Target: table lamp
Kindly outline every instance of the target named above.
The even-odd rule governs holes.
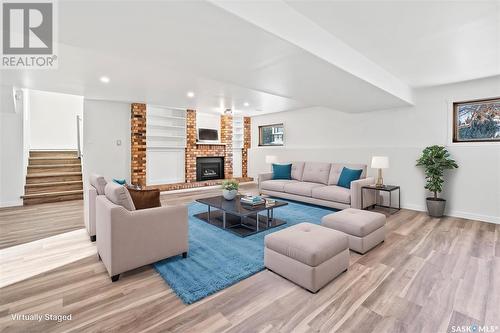
[[[376,183],[377,188],[378,187],[382,187],[385,185],[383,184],[382,169],[390,168],[389,167],[389,160],[387,156],[372,156],[371,168],[375,168],[378,169],[378,175]]]
[[[277,163],[278,161],[278,160],[277,156],[271,155],[266,155],[265,158],[265,162],[266,164],[270,164],[271,166],[271,171],[272,169],[272,165],[273,163]]]

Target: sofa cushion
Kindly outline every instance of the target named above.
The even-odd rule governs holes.
[[[319,183],[305,182],[300,182],[296,181],[296,182],[285,184],[284,188],[284,192],[297,195],[311,197],[312,195],[312,189],[315,188],[320,187],[324,187],[327,185],[317,184]]]
[[[306,162],[292,162],[292,166],[291,177],[292,179],[300,181],[302,180],[305,163]]]
[[[161,207],[160,196],[160,189],[140,190],[131,188],[127,188],[130,195],[134,204],[135,209],[137,210]]]
[[[355,164],[337,163],[333,163],[331,167],[328,183],[328,185],[337,185],[338,183],[339,178],[343,168],[346,167],[352,169],[359,169],[363,170],[360,176],[360,179],[366,178],[366,172],[367,168],[366,164]]]
[[[348,239],[346,235],[341,232],[310,223],[301,223],[265,236],[265,246],[268,248],[285,256],[303,263],[314,268],[348,248]]]
[[[364,237],[385,225],[386,220],[386,216],[380,213],[363,210],[349,208],[341,211],[324,216],[321,221],[322,225],[357,237]]]
[[[119,205],[130,211],[134,211],[135,207],[129,192],[125,186],[112,182],[111,182],[106,185],[105,190],[105,195],[107,199],[117,205]]]
[[[359,180],[361,174],[363,170],[361,169],[352,169],[345,167],[344,167],[340,175],[337,185],[343,187],[347,189],[351,189],[351,182],[354,181]]]
[[[293,183],[297,183],[299,181],[293,180],[266,180],[268,181],[263,181],[261,184],[261,189],[272,191],[283,192],[284,190],[284,186],[287,184]]]
[[[330,185],[332,186],[327,186],[315,188],[312,189],[312,197],[315,198],[330,201],[338,202],[348,204],[350,204],[351,200],[351,194],[350,190],[336,185]]]
[[[273,174],[272,178],[273,180],[282,179],[287,179],[287,180],[291,179],[291,174],[292,164],[274,164],[273,162],[272,166]]]
[[[327,185],[329,177],[331,164],[330,163],[310,162],[306,162],[304,168],[303,174],[302,181],[310,182],[319,183]]]
[[[96,190],[98,195],[104,195],[105,187],[107,183],[104,177],[100,175],[96,174],[91,174],[89,177],[89,182]]]

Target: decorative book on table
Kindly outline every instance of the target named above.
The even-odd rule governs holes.
[[[265,203],[265,201],[262,197],[258,196],[244,196],[246,197],[241,197],[240,202],[241,200],[241,203],[252,205],[257,205]]]

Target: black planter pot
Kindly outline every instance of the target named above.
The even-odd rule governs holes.
[[[426,200],[427,208],[429,215],[433,217],[442,217],[444,213],[446,203],[445,199],[429,197]]]

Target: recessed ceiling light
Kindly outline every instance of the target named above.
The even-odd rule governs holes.
[[[190,91],[186,93],[187,97],[192,98],[195,96],[194,92]]]
[[[100,81],[103,83],[108,83],[110,82],[110,78],[106,76],[102,76],[101,78],[100,76]]]
[[[250,105],[248,102],[244,102],[244,106],[247,107]]]

